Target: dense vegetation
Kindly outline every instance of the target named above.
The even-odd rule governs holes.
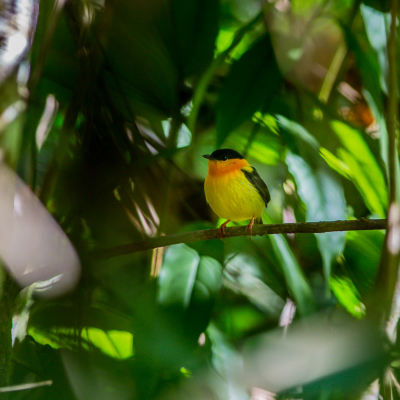
[[[11,399],[282,399],[394,399],[400,397],[397,322],[400,312],[395,289],[399,259],[398,158],[394,137],[397,124],[398,27],[391,20],[397,13],[397,1],[317,0],[270,1],[242,0],[69,0],[42,0],[29,54],[15,60],[0,91],[0,139],[3,161],[30,187],[73,244],[80,259],[80,277],[73,289],[63,293],[31,287],[20,292],[21,279],[0,248],[3,264],[0,318],[0,382],[2,387],[33,383],[28,389],[9,393]],[[272,199],[263,216],[264,223],[386,219],[391,208],[388,234],[381,230],[234,237],[221,240],[205,240],[118,255],[119,246],[148,238],[219,227],[220,223],[205,201],[203,186],[208,161],[200,156],[221,147],[235,148],[254,165],[269,187]],[[113,257],[105,257],[104,249],[113,249]],[[11,321],[13,314],[13,344],[11,349]]]

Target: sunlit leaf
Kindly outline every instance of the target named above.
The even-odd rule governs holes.
[[[348,166],[345,162],[334,155],[331,152],[324,148],[321,148],[320,151],[321,155],[323,158],[332,169],[339,173],[343,176],[349,179],[350,179],[350,170]]]
[[[359,294],[356,288],[352,282],[349,278],[343,278],[339,277],[331,276],[329,283],[330,287],[332,291],[335,295],[341,305],[346,308],[349,313],[358,318],[362,318],[365,314],[365,307],[359,299]]]
[[[387,149],[388,137],[384,112],[383,93],[380,85],[382,73],[379,66],[378,57],[372,48],[366,36],[365,32],[360,32],[356,35],[352,34],[348,29],[343,28],[345,33],[348,46],[354,53],[363,83],[364,87],[364,96],[376,119],[379,126],[380,154],[387,168],[388,163],[387,156]]]
[[[81,340],[81,344],[85,349],[89,350],[90,346],[94,346],[108,356],[118,359],[130,358],[133,354],[133,336],[131,332],[113,330],[111,331],[106,331],[93,327],[88,327],[81,331],[80,340],[75,336],[76,332],[74,328],[55,328],[47,333],[34,328],[29,329],[29,334],[34,338],[37,343],[44,345],[49,345],[54,348],[66,348],[76,350],[78,349],[78,341]],[[56,340],[61,337],[65,338],[62,341]]]
[[[340,149],[337,151],[339,156],[347,166],[350,179],[354,182],[371,212],[380,215],[383,219],[386,214],[388,196],[384,176],[375,158],[362,137],[360,132],[339,121],[333,121],[331,125],[334,131],[342,143],[346,150]]]
[[[282,117],[279,117],[278,121],[287,142],[291,149],[286,156],[286,162],[290,172],[295,179],[300,197],[306,206],[306,221],[325,221],[346,219],[346,204],[343,189],[338,178],[321,158],[319,154],[319,145],[315,138],[310,135],[302,126],[292,121],[289,121]],[[342,232],[328,233],[316,234],[319,249],[321,253],[323,261],[323,268],[326,281],[328,282],[332,262],[343,250],[346,235]]]
[[[233,65],[225,81],[219,97],[217,108],[217,146],[221,145],[231,131],[240,125],[249,118],[262,106],[266,112],[267,105],[271,103],[281,83],[281,76],[275,58],[270,37],[267,35],[260,40],[237,61]]]
[[[277,119],[278,125],[281,129],[282,134],[284,135],[286,144],[292,149],[292,151],[298,152],[303,145],[303,143],[307,144],[313,151],[318,151],[320,146],[317,140],[301,125],[282,116],[278,116]]]

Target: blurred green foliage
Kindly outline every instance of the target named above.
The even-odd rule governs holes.
[[[30,94],[13,121],[3,126],[0,142],[5,158],[39,197],[77,248],[82,264],[82,278],[73,292],[60,298],[48,300],[33,295],[19,310],[15,322],[11,385],[52,379],[54,385],[15,392],[10,399],[250,399],[255,387],[274,392],[278,399],[361,399],[374,381],[380,378],[381,395],[387,396],[387,387],[393,387],[392,398],[398,398],[396,374],[382,376],[399,350],[366,322],[379,265],[384,234],[380,231],[247,237],[184,244],[102,260],[94,259],[93,251],[156,236],[216,227],[221,223],[206,204],[203,187],[208,165],[201,156],[223,146],[241,151],[268,184],[272,199],[262,218],[269,223],[317,221],[362,218],[385,218],[388,210],[386,104],[387,88],[387,36],[390,2],[345,0],[279,1],[266,2],[235,0],[130,0],[118,1],[82,0],[59,2],[41,1],[38,24],[30,52],[21,68],[30,70],[29,80],[18,84],[15,73],[3,86],[13,82]],[[37,146],[38,134],[49,96],[54,96],[57,105],[50,112],[42,145]],[[5,89],[1,94],[2,113],[14,100]],[[331,81],[333,85],[326,98],[320,94]],[[338,55],[344,54],[338,68],[334,68]]]

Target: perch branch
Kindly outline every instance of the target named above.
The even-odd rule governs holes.
[[[261,236],[271,234],[310,233],[322,233],[340,231],[369,230],[379,230],[386,229],[387,225],[387,220],[383,219],[360,219],[358,220],[328,221],[318,222],[294,223],[289,223],[258,225],[253,226],[253,236]],[[110,248],[94,250],[91,255],[98,260],[103,260],[119,256],[141,251],[183,243],[188,243],[197,241],[219,239],[217,229],[208,229],[175,234],[166,236],[156,237],[145,239],[137,242],[125,244]],[[225,229],[226,234],[224,238],[228,238],[249,235],[245,226],[238,226]]]

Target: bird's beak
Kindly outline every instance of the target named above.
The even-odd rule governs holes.
[[[203,157],[210,160],[216,160],[210,155],[204,155],[201,157]]]

